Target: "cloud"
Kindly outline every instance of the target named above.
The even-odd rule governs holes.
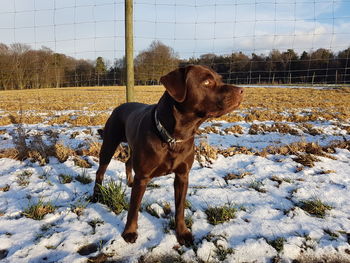
[[[173,47],[180,53],[181,57],[197,56],[203,53],[209,53],[228,54],[233,52],[242,51],[248,54],[253,53],[266,53],[273,49],[285,50],[291,47],[297,51],[316,49],[322,47],[337,51],[348,47],[350,43],[349,21],[344,21],[344,17],[337,13],[341,7],[342,1],[327,1],[321,2],[281,0],[277,1],[216,1],[216,5],[211,1],[198,2],[188,1],[188,6],[176,6],[176,19],[172,18],[172,23],[167,23],[159,18],[156,13],[152,23],[143,24],[143,32],[148,32],[139,39],[136,48],[144,46],[147,41],[152,41],[146,37],[152,35],[156,39],[160,40]],[[158,9],[158,13],[166,13],[165,7]],[[142,18],[136,17],[141,25]]]

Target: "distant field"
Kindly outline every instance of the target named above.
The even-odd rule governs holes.
[[[125,87],[74,87],[53,89],[0,91],[0,125],[6,125],[18,120],[24,123],[62,123],[67,122],[77,126],[86,125],[102,125],[112,109],[125,101]],[[246,114],[230,114],[229,121],[243,120],[251,121],[255,120],[298,121],[309,121],[319,118],[344,120],[350,117],[350,87],[327,89],[293,88],[271,88],[257,87],[251,88],[247,87],[245,99],[240,108]],[[164,91],[163,86],[137,86],[135,90],[135,101],[152,104],[157,102]],[[306,110],[308,114],[301,117],[299,113]]]

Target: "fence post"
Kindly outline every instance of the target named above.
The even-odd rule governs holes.
[[[338,82],[338,70],[336,70],[335,79],[335,84],[339,83]]]
[[[126,68],[126,98],[127,102],[135,101],[134,100],[134,72],[133,41],[133,0],[125,0],[125,46]]]

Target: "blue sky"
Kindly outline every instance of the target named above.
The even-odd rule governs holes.
[[[134,0],[134,19],[135,55],[147,47],[154,40],[159,40],[173,48],[181,58],[197,57],[204,53],[229,54],[236,51],[241,51],[248,54],[255,53],[267,53],[272,49],[285,50],[292,47],[297,51],[316,49],[320,47],[329,48],[336,51],[344,49],[350,46],[350,0],[336,0],[332,1],[318,0],[248,0],[244,1],[232,0],[218,0],[214,1],[200,0]],[[26,43],[37,49],[46,46],[55,51],[79,58],[95,59],[99,55],[111,61],[124,55],[124,1],[112,0],[0,0],[0,42],[7,44],[17,42]]]

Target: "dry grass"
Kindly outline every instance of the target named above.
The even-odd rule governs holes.
[[[24,187],[29,185],[30,181],[31,180],[29,180],[33,173],[32,171],[28,170],[24,170],[24,171],[17,175],[17,179],[16,181],[18,185]]]
[[[313,167],[315,162],[319,161],[318,156],[324,157],[332,159],[337,159],[329,153],[335,153],[335,148],[350,149],[350,141],[336,141],[326,146],[321,147],[318,143],[312,142],[309,143],[304,141],[294,143],[278,147],[274,146],[269,146],[264,149],[258,154],[263,157],[266,157],[268,154],[293,155],[297,156],[293,158],[293,160],[305,166]]]
[[[235,147],[230,147],[226,148],[218,149],[218,153],[224,156],[225,157],[232,156],[238,154],[252,155],[257,154],[251,149],[249,149],[243,146],[239,146]]]
[[[218,134],[219,133],[219,129],[218,129],[214,126],[206,126],[208,127],[198,129],[196,133],[199,135],[205,133],[214,133]]]
[[[239,125],[234,125],[225,129],[224,130],[225,133],[239,134],[243,134],[243,128]]]
[[[269,154],[292,155],[297,155],[301,153],[311,154],[328,158],[335,159],[327,153],[334,153],[336,148],[342,148],[346,149],[350,148],[350,143],[347,141],[336,141],[326,146],[321,146],[315,142],[310,142],[301,141],[278,147],[274,146],[269,146],[264,149],[259,155],[264,156],[265,154]]]
[[[10,185],[9,184],[5,184],[5,186],[0,187],[0,191],[4,192],[8,192],[10,189]]]
[[[210,167],[213,162],[213,160],[216,160],[217,158],[218,150],[217,148],[210,145],[205,141],[200,141],[200,142],[199,146],[196,146],[195,149],[195,157],[196,159],[202,167]]]
[[[11,123],[9,116],[10,114],[17,118],[19,117],[19,112],[23,110],[22,123],[40,123],[47,120],[49,124],[66,122],[75,125],[102,125],[108,116],[110,110],[119,105],[125,102],[125,87],[82,87],[80,88],[60,88],[33,90],[28,90],[0,91],[0,100],[1,108],[5,113],[0,119],[0,125],[6,125]],[[262,121],[266,120],[300,122],[311,121],[321,118],[326,119],[335,119],[344,120],[350,118],[350,89],[346,88],[329,90],[278,88],[245,88],[245,99],[240,108],[248,112],[245,117],[235,114],[225,115],[219,119],[230,121],[239,121],[244,120],[249,121],[258,120]],[[135,88],[135,100],[139,102],[151,104],[157,102],[164,91],[163,86],[139,86]],[[56,115],[56,111],[62,111],[64,110],[76,110],[76,113],[68,113],[61,115]],[[80,114],[85,110],[95,114],[91,116]],[[306,114],[297,114],[304,109],[312,110]],[[288,113],[286,116],[286,109],[288,109]]]
[[[253,135],[260,134],[264,134],[268,132],[275,132],[279,133],[286,134],[298,135],[300,133],[295,129],[293,128],[289,125],[285,123],[275,123],[270,126],[263,124],[252,124],[248,132],[248,133]]]
[[[229,173],[225,176],[224,177],[224,181],[225,179],[226,183],[230,180],[241,179],[245,177],[246,176],[252,175],[252,173],[248,172],[244,172],[240,173]]]
[[[56,209],[54,205],[53,205],[49,202],[45,202],[42,200],[40,200],[36,203],[31,205],[22,212],[23,215],[29,218],[31,218],[35,220],[42,220],[46,214],[51,213],[53,213],[55,210]]]
[[[39,133],[30,137],[30,140],[26,140],[28,136],[27,136],[22,124],[20,123],[15,123],[16,128],[12,134],[13,142],[16,148],[10,148],[4,149],[0,151],[0,158],[10,158],[20,160],[30,159],[33,162],[37,162],[41,165],[46,165],[49,161],[49,156],[53,156],[57,158],[60,162],[65,162],[69,156],[74,155],[74,151],[60,143],[57,142],[57,138],[56,134],[52,134],[49,138],[49,142],[45,143],[43,139],[43,134]]]

